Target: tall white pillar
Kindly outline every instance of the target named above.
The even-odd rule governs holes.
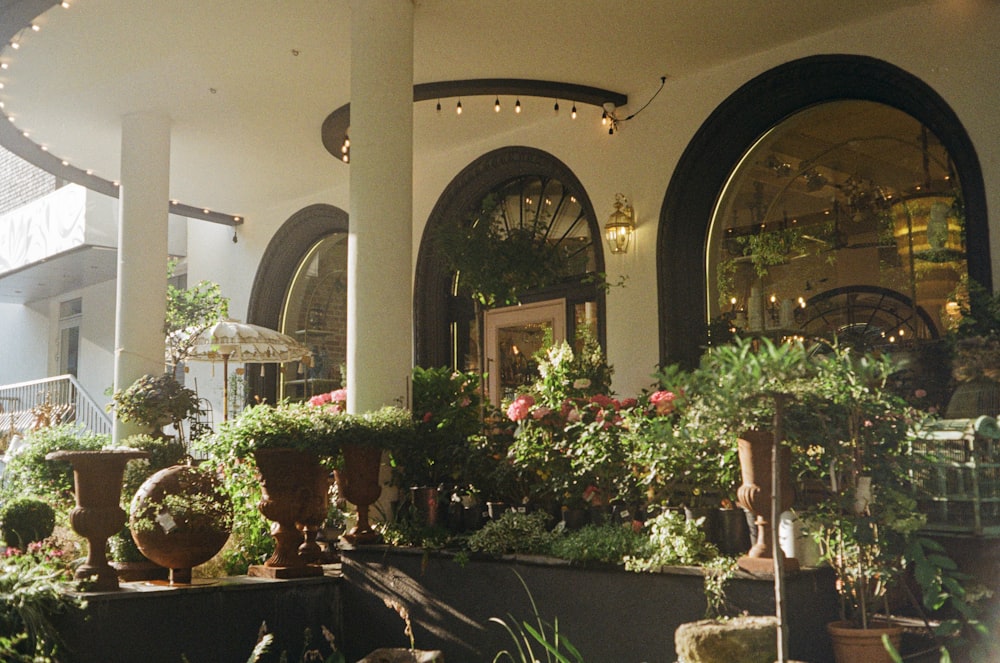
[[[401,402],[406,398],[412,365],[412,291],[413,53],[413,0],[351,0],[351,97],[350,224],[348,250],[347,359],[348,412],[358,412]]]
[[[123,117],[122,128],[115,336],[114,390],[126,388],[144,374],[161,375],[164,371],[165,336],[163,330],[166,307],[166,274],[168,254],[170,123],[167,117],[150,113],[136,113]],[[115,444],[141,429],[132,424],[125,424],[116,420],[113,435]]]

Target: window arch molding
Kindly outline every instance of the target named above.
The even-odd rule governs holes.
[[[550,154],[539,149],[521,146],[511,146],[496,149],[477,158],[455,176],[442,193],[430,214],[422,235],[418,253],[414,284],[414,338],[415,360],[418,365],[429,367],[449,365],[451,360],[448,329],[451,300],[450,291],[453,275],[435,246],[434,232],[449,220],[465,213],[480,201],[484,195],[505,183],[522,176],[538,175],[558,180],[580,194],[580,204],[595,239],[603,237],[592,205],[580,181],[564,163]],[[598,340],[605,348],[605,295],[599,288],[595,298],[598,308]],[[596,271],[604,272],[603,242],[594,241]],[[526,303],[534,298],[525,298]]]
[[[680,158],[669,183],[661,209],[657,238],[657,263],[660,363],[696,364],[705,340],[706,285],[703,274],[708,229],[717,197],[739,159],[759,137],[793,113],[824,102],[846,99],[875,101],[898,109],[919,120],[938,136],[953,159],[963,192],[967,226],[967,254],[970,279],[992,286],[985,188],[980,163],[972,142],[958,118],[942,97],[924,82],[894,65],[869,57],[841,55],[817,55],[780,65],[750,80],[719,105],[697,131]],[[670,287],[684,282],[685,288]]]
[[[348,231],[348,212],[329,204],[314,204],[297,211],[283,223],[271,239],[262,257],[253,281],[246,318],[248,322],[273,329],[279,329],[283,307],[290,285],[302,260],[316,243],[334,233]],[[278,367],[274,364],[264,364],[263,376],[259,370],[247,371],[247,393],[261,397],[270,403],[276,402],[278,390]]]

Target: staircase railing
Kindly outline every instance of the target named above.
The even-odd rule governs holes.
[[[67,374],[54,377],[0,386],[0,430],[24,432],[31,428],[40,414],[52,423],[78,423],[86,430],[99,434],[111,434],[113,425],[110,417],[81,386],[74,376]]]

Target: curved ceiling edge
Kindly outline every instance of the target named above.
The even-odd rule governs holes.
[[[488,78],[433,82],[414,85],[413,101],[416,102],[439,98],[468,96],[519,95],[538,97],[548,97],[572,100],[579,103],[602,107],[609,102],[617,108],[628,104],[628,95],[608,90],[587,86],[561,82],[527,79]],[[344,137],[350,125],[350,102],[335,110],[326,117],[321,127],[321,140],[326,150],[340,161]]]

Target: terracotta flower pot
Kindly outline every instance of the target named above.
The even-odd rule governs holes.
[[[863,630],[850,622],[839,621],[827,624],[827,630],[832,640],[835,659],[837,663],[892,663],[892,659],[882,643],[882,635],[887,634],[891,643],[898,651],[901,645],[903,628],[898,626],[878,625]]]

